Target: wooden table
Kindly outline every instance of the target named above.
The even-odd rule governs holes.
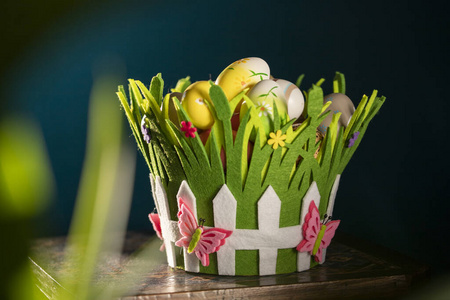
[[[364,299],[393,299],[406,294],[427,277],[428,267],[385,248],[352,238],[342,233],[337,233],[327,252],[326,263],[304,272],[283,275],[256,277],[240,277],[217,276],[188,273],[182,270],[174,270],[163,264],[152,271],[143,273],[137,289],[122,299],[180,299],[184,298],[231,299]],[[54,293],[56,287],[60,285],[58,279],[61,275],[61,266],[63,260],[65,237],[38,239],[32,247],[33,253],[31,260],[33,271],[36,276],[36,286],[51,299],[56,299]],[[99,281],[92,284],[100,284],[102,275],[123,273],[123,263],[131,252],[147,241],[150,235],[142,233],[128,233],[122,258],[110,260],[99,273]]]

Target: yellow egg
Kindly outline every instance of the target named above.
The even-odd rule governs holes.
[[[206,104],[204,99],[211,101],[209,94],[210,85],[208,81],[199,81],[192,84],[187,88],[183,94],[182,103],[181,103],[184,109],[189,116],[190,119],[194,126],[199,129],[207,129],[211,128],[214,123],[214,119],[212,114]]]
[[[223,70],[217,78],[215,83],[222,88],[229,101],[231,100],[245,88],[252,87],[257,83],[265,79],[269,79],[270,75],[270,69],[267,63],[260,58],[254,57],[250,57],[239,60],[233,63]]]

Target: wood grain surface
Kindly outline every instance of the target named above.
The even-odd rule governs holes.
[[[196,274],[170,268],[165,264],[160,264],[150,270],[145,268],[135,274],[133,282],[124,283],[130,287],[123,299],[181,299],[188,298],[213,299],[395,299],[408,293],[427,276],[428,267],[391,250],[338,233],[328,249],[326,262],[310,270],[298,273],[267,276],[241,276],[233,277]],[[65,237],[37,239],[32,246],[33,254],[30,259],[36,279],[36,286],[50,299],[56,299],[57,288],[64,290],[59,279],[70,274],[71,266],[64,266],[64,255]],[[122,255],[118,257],[106,257],[98,271],[94,284],[100,287],[111,284],[111,281],[123,284],[123,274],[127,274],[127,262],[131,253],[153,238],[150,234],[129,232],[127,235]]]

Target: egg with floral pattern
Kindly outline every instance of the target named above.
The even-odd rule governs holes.
[[[276,104],[279,116],[283,120],[287,120],[287,110],[284,98],[281,87],[273,80],[263,80],[255,85],[248,93],[247,95],[255,106],[257,114],[261,121],[264,129],[267,135],[272,131],[273,126],[274,114],[274,106]],[[245,114],[247,110],[247,105],[242,105],[240,113],[242,119]]]
[[[238,94],[245,89],[253,86],[257,83],[265,79],[270,79],[270,69],[267,63],[263,59],[255,57],[241,59],[231,64],[225,69],[220,74],[217,78],[215,83],[222,88],[228,100],[230,101]]]
[[[183,94],[181,105],[185,110],[194,126],[195,127],[203,130],[210,129],[214,123],[214,118],[207,105],[205,101],[211,101],[209,94],[210,84],[208,81],[197,81],[188,87]]]
[[[283,95],[282,99],[284,100],[287,107],[287,112],[290,119],[297,119],[302,113],[304,109],[304,97],[302,93],[298,87],[294,84],[286,80],[282,79],[275,79],[274,81],[279,85],[282,91]]]

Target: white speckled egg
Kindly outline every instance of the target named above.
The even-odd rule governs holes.
[[[264,127],[265,131],[267,134],[271,132],[273,128],[274,112],[273,105],[277,105],[278,112],[281,119],[286,119],[286,114],[287,114],[285,102],[281,87],[274,81],[268,79],[259,82],[249,91],[247,95],[255,106],[259,117],[260,117]],[[247,109],[246,105],[243,105],[240,113],[242,119]]]
[[[233,99],[236,95],[246,88],[254,86],[257,83],[265,79],[269,79],[270,75],[270,69],[267,63],[263,59],[255,57],[241,59],[233,63],[223,70],[217,78],[215,83],[222,88],[229,101]]]
[[[189,86],[184,92],[181,104],[188,115],[194,126],[198,128],[203,130],[211,128],[214,123],[214,118],[208,107],[205,102],[205,99],[211,101],[209,94],[210,85],[208,81],[197,81]]]
[[[325,136],[326,131],[332,120],[332,115],[341,112],[341,116],[338,123],[338,131],[341,125],[342,126],[346,127],[350,121],[351,118],[355,110],[355,108],[352,102],[349,97],[344,94],[340,93],[333,93],[324,97],[324,104],[329,101],[332,102],[326,111],[330,111],[333,112],[329,114],[320,125],[317,129]]]
[[[286,80],[280,79],[276,79],[275,81],[280,87],[284,96],[283,98],[286,102],[285,103],[287,107],[287,112],[291,120],[292,119],[297,119],[302,113],[304,109],[304,103],[305,103],[303,94],[298,87],[294,84]]]

